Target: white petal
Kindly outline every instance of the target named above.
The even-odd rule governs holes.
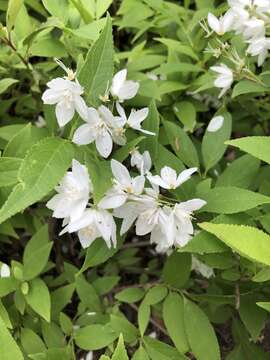
[[[211,13],[208,13],[208,18],[207,16],[208,23],[211,29],[213,30],[218,34],[220,34],[221,30],[220,22],[216,16]]]
[[[74,102],[75,108],[78,113],[83,120],[86,121],[87,121],[88,117],[88,109],[86,104],[82,97],[78,95],[77,95],[75,96],[74,97]]]
[[[147,234],[151,232],[156,225],[154,222],[149,222],[149,219],[145,216],[143,214],[139,216],[136,222],[136,233],[138,236],[142,236]]]
[[[95,140],[95,132],[93,128],[88,124],[83,124],[76,130],[73,136],[72,142],[78,145],[85,145],[89,144]]]
[[[74,103],[64,101],[60,101],[56,106],[56,110],[55,108],[57,120],[60,127],[62,127],[66,125],[67,123],[71,121],[74,115],[75,111],[73,104]]]
[[[168,184],[169,188],[172,188],[176,186],[177,175],[176,171],[168,166],[166,166],[161,169],[161,177],[163,181],[167,184]]]
[[[132,180],[133,190],[134,194],[138,195],[142,193],[144,188],[145,178],[143,175],[141,175],[136,177]]]
[[[122,184],[125,186],[129,186],[131,183],[131,178],[127,168],[118,161],[114,159],[112,159],[111,162],[111,167],[114,178],[121,184]]]
[[[165,189],[169,189],[171,187],[164,181],[163,180],[159,175],[157,175],[153,176],[149,174],[148,176],[147,174],[147,179],[149,180],[151,184],[157,185]]]
[[[63,97],[62,93],[54,90],[55,89],[48,89],[43,93],[42,98],[42,102],[43,100],[44,104],[55,104],[61,101]]]
[[[216,116],[212,118],[208,125],[207,130],[209,132],[214,132],[218,131],[223,125],[224,119],[224,117],[220,115],[218,116]]]
[[[10,269],[8,265],[4,263],[3,263],[1,267],[0,273],[0,277],[3,278],[11,277],[10,276]]]
[[[117,208],[121,206],[125,203],[127,199],[127,195],[124,193],[113,193],[111,194],[105,195],[100,201],[98,205],[99,208],[104,209],[112,209]]]
[[[111,153],[113,145],[112,139],[110,135],[107,131],[104,131],[102,134],[97,136],[96,141],[96,146],[98,151],[102,157],[107,158]]]
[[[118,93],[121,88],[123,85],[126,79],[127,75],[127,69],[123,69],[115,74],[112,80],[111,92],[113,96],[118,96]]]
[[[177,180],[177,186],[178,186],[190,179],[191,175],[197,171],[198,170],[195,166],[194,168],[187,169],[181,172],[178,177]]]
[[[136,111],[132,110],[128,119],[127,123],[128,123],[130,127],[135,128],[135,129],[140,128],[141,122],[147,118],[149,111],[149,110],[147,107]]]
[[[102,105],[98,108],[98,111],[105,123],[111,127],[113,127],[114,121],[114,117],[112,113],[106,106]]]
[[[121,100],[127,100],[132,98],[135,97],[139,89],[139,83],[134,81],[128,80],[130,81],[125,81],[125,82],[122,86],[118,91],[117,95],[120,101]]]
[[[116,108],[118,113],[123,120],[124,118],[126,123],[127,119],[124,108],[121,106],[119,102],[116,102]]]
[[[93,223],[95,218],[95,210],[89,209],[88,209],[84,211],[84,213],[78,219],[68,224],[68,232],[72,233],[81,229],[85,228]]]
[[[206,201],[201,199],[192,199],[187,201],[179,203],[180,208],[190,213],[199,209],[205,205],[206,205]]]

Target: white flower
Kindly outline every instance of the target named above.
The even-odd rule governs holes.
[[[137,130],[150,135],[155,135],[155,133],[145,130],[141,128],[141,123],[147,118],[149,111],[150,110],[146,107],[142,109],[138,110],[136,110],[132,109],[128,119],[125,113],[125,111],[121,105],[117,101],[116,107],[121,119],[122,119],[123,124],[127,124],[127,125],[135,130]]]
[[[0,278],[5,278],[10,277],[10,269],[8,265],[4,263],[2,263],[0,270]]]
[[[208,23],[211,29],[217,33],[219,35],[223,35],[227,32],[231,30],[232,25],[234,18],[233,13],[229,11],[225,13],[225,15],[220,17],[219,19],[214,15],[212,13],[208,13]]]
[[[134,178],[131,177],[126,167],[119,162],[113,159],[111,162],[111,167],[114,178],[114,184],[112,188],[111,188],[100,202],[98,207],[105,209],[111,209],[119,207],[127,201],[130,196],[136,196],[141,194],[144,188],[144,184],[145,180],[144,176],[141,175]]]
[[[150,170],[152,165],[150,154],[147,150],[142,153],[142,154],[136,149],[131,152],[131,166],[134,167],[135,165],[142,175],[143,175],[147,174]]]
[[[159,175],[155,175],[155,176],[149,174],[147,177],[149,181],[153,184],[157,185],[165,189],[175,189],[190,178],[193,173],[197,171],[197,168],[193,168],[187,169],[183,171],[177,176],[177,174],[175,170],[167,166],[166,166],[161,169],[160,177]]]
[[[251,54],[253,56],[258,56],[258,66],[261,66],[264,62],[268,54],[268,50],[270,49],[270,39],[268,38],[263,37],[261,38],[252,40],[251,42],[250,40],[250,44],[247,49],[247,53]]]
[[[112,214],[105,210],[99,209],[86,209],[81,216],[81,217],[72,222],[69,223],[59,235],[63,234],[67,232],[72,233],[78,231],[78,236],[81,244],[83,248],[87,248],[91,245],[93,241],[99,237],[103,238],[109,248],[113,245],[115,248],[116,244],[116,226]]]
[[[265,34],[265,24],[263,20],[252,17],[252,18],[245,22],[244,25],[243,35],[246,40],[254,38],[255,39],[261,37],[263,37]]]
[[[122,120],[119,118],[114,116],[108,108],[102,105],[97,110],[93,108],[88,108],[88,113],[85,119],[86,124],[81,125],[75,132],[72,140],[75,144],[80,145],[86,145],[92,143],[94,140],[98,151],[102,157],[107,158],[110,154],[112,150],[113,144],[113,132],[117,130],[123,133],[122,124]]]
[[[88,173],[87,168],[83,165],[80,164],[77,160],[73,159],[72,164],[72,171],[68,171],[60,183],[56,188],[57,193],[51,200],[47,202],[46,206],[53,211],[53,217],[60,218],[70,218],[71,221],[78,219],[82,214],[86,207],[89,199],[89,194],[92,189],[92,185]]]
[[[222,89],[219,95],[219,98],[224,95],[226,91],[230,88],[233,82],[233,73],[231,69],[226,65],[224,64],[220,64],[220,66],[212,66],[210,69],[218,74],[217,78],[215,79],[214,84],[217,88],[221,88]]]
[[[192,215],[194,211],[198,210],[206,204],[206,201],[199,199],[193,199],[185,202],[181,202],[175,205],[173,210],[174,218],[175,230],[175,234],[174,245],[182,247],[186,245],[191,238],[191,235],[193,235],[194,231],[191,219],[192,219]]]
[[[133,98],[137,94],[139,87],[139,83],[134,81],[128,80],[126,80],[127,75],[127,71],[128,70],[124,69],[115,74],[113,78],[112,83],[110,90],[112,96],[117,98],[121,103],[125,100]]]
[[[224,121],[224,117],[220,115],[212,118],[209,123],[207,129],[208,132],[215,132],[219,130],[223,125]]]
[[[213,269],[199,260],[193,255],[192,256],[192,270],[194,270],[199,273],[204,277],[206,278],[210,278],[210,277],[214,276],[214,272]]]
[[[39,128],[42,128],[46,126],[46,122],[44,118],[43,117],[39,115],[37,119],[37,121],[35,121],[35,125]]]
[[[48,82],[47,85],[49,88],[43,93],[42,98],[44,104],[56,105],[55,111],[57,120],[60,127],[62,127],[72,120],[73,117],[76,110],[80,116],[84,119],[87,117],[87,107],[81,95],[83,94],[83,88],[79,83],[77,79],[73,81],[66,79],[61,78],[57,78]]]

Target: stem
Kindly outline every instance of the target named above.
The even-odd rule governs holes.
[[[29,62],[19,53],[17,49],[12,42],[10,38],[2,38],[2,41],[8,46],[12,49],[19,58],[27,68],[29,71],[30,69]]]

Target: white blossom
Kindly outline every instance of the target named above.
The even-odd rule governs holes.
[[[117,98],[119,102],[130,99],[136,96],[137,93],[139,88],[139,83],[135,81],[130,80],[126,80],[127,75],[127,71],[128,70],[124,69],[115,74],[113,78],[112,83],[110,90],[110,92],[113,97]]]
[[[3,263],[2,264],[0,268],[0,278],[6,278],[10,277],[10,268],[7,264]]]
[[[244,23],[243,37],[247,40],[251,39],[255,39],[255,42],[257,38],[262,37],[265,35],[265,25],[264,21],[255,17],[252,17]]]
[[[216,16],[211,13],[208,13],[208,23],[211,29],[219,35],[223,35],[227,32],[230,31],[234,20],[234,16],[232,12],[228,11],[229,12],[226,12],[224,16],[222,16],[218,19]]]
[[[112,150],[113,146],[113,136],[115,140],[117,138],[115,134],[117,131],[119,136],[124,133],[122,126],[124,124],[121,118],[115,117],[109,109],[102,104],[97,110],[94,108],[88,108],[87,117],[83,120],[85,120],[86,124],[81,125],[75,132],[72,140],[75,144],[80,145],[86,145],[92,143],[94,140],[98,151],[102,157],[107,158],[110,154]],[[117,142],[120,142],[119,138]]]
[[[152,166],[152,162],[149,151],[145,150],[142,154],[136,149],[134,149],[131,153],[131,165],[132,167],[136,166],[140,173],[143,175],[147,174],[150,170]]]
[[[270,39],[268,38],[263,37],[261,38],[251,40],[249,45],[247,49],[247,53],[248,53],[252,56],[258,56],[258,66],[261,66],[266,58],[268,54],[268,50],[270,49]]]
[[[214,84],[217,88],[221,88],[222,89],[219,95],[219,98],[224,95],[226,91],[230,88],[233,82],[233,73],[231,69],[226,65],[225,64],[221,64],[218,66],[212,66],[210,69],[218,74],[217,75],[217,76],[215,80],[214,79]]]
[[[106,243],[109,248],[113,245],[115,248],[116,244],[116,226],[112,214],[105,210],[101,209],[92,209],[90,208],[85,210],[81,216],[77,219],[69,223],[60,234],[66,233],[67,232],[71,233],[78,232],[78,236],[81,244],[83,248],[89,247],[96,238],[102,237]]]
[[[123,124],[127,125],[135,130],[137,130],[150,135],[155,135],[155,133],[145,130],[141,128],[141,123],[147,118],[149,111],[148,107],[142,108],[144,109],[136,110],[132,109],[128,118],[127,117],[125,111],[122,106],[118,103],[117,102],[116,107],[118,112],[122,120]]]
[[[53,210],[53,217],[60,218],[66,218],[71,219],[71,221],[78,219],[84,211],[88,203],[89,198],[89,194],[92,190],[92,185],[88,173],[87,168],[83,165],[80,164],[77,160],[73,159],[72,164],[72,171],[68,171],[60,183],[56,188],[57,193],[52,199],[48,201],[46,205],[49,209]]]
[[[224,121],[224,117],[220,115],[213,117],[210,121],[207,127],[207,131],[210,132],[215,132],[219,130],[223,125]]]
[[[58,124],[62,127],[72,120],[76,110],[83,120],[87,117],[87,107],[81,95],[83,94],[83,89],[78,80],[72,81],[68,79],[61,78],[57,78],[52,80],[47,83],[48,89],[43,93],[42,98],[44,104],[56,105],[55,111]]]
[[[99,204],[99,207],[105,209],[111,209],[116,208],[122,205],[127,201],[130,196],[136,196],[141,194],[144,188],[144,184],[145,180],[144,176],[141,175],[134,178],[131,177],[126,167],[116,160],[112,159],[111,162],[111,167],[114,178],[113,181],[113,186],[105,195],[103,199],[102,198]]]
[[[157,185],[165,189],[175,189],[190,178],[193,173],[197,171],[197,168],[193,168],[187,169],[183,171],[177,176],[177,174],[175,170],[167,166],[166,166],[161,169],[160,177],[159,175],[155,175],[155,176],[149,174],[147,177],[149,181],[153,184]]]

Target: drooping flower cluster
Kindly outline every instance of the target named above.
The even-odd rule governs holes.
[[[208,24],[212,31],[219,36],[223,36],[226,32],[233,31],[237,34],[241,34],[247,46],[246,53],[252,56],[257,56],[257,60],[258,66],[261,66],[264,62],[268,54],[268,50],[270,49],[270,39],[267,35],[270,25],[270,0],[228,0],[229,9],[227,11],[224,15],[218,18],[210,12],[208,15]],[[221,89],[220,98],[231,86],[234,79],[234,72],[226,65],[222,63],[219,65],[211,68],[217,75],[214,85]],[[225,57],[227,57],[241,70],[243,65],[241,60],[235,51],[235,53]],[[212,49],[218,58],[222,52],[227,53],[228,44],[217,40],[221,45],[220,49]]]
[[[165,252],[174,246],[184,246],[191,239],[194,232],[192,221],[192,215],[194,211],[200,209],[206,202],[200,199],[196,199],[180,202],[162,195],[160,188],[167,190],[175,189],[188,180],[196,172],[197,168],[186,169],[178,175],[174,169],[166,166],[161,169],[160,175],[152,175],[150,171],[151,167],[151,160],[148,150],[141,155],[136,148],[131,155],[131,163],[139,169],[140,175],[133,177],[125,166],[116,160],[111,160],[111,168],[113,176],[113,185],[96,206],[92,201],[92,195],[93,187],[87,169],[76,160],[72,161],[72,170],[67,173],[56,189],[57,194],[47,203],[47,207],[53,210],[53,216],[57,218],[63,218],[63,224],[64,228],[60,234],[77,232],[82,246],[86,249],[96,238],[103,237],[108,247],[116,246],[116,225],[113,217],[122,219],[120,234],[125,234],[134,223],[137,236],[143,236],[150,233],[150,243],[155,243],[158,252]]]
[[[114,115],[112,109],[104,105],[100,106],[96,109],[87,105],[82,97],[84,90],[77,80],[76,75],[73,71],[67,68],[58,60],[58,64],[66,71],[67,76],[63,78],[56,78],[47,83],[48,89],[43,94],[42,99],[45,104],[56,105],[55,111],[57,120],[60,127],[64,126],[71,121],[76,111],[85,123],[77,128],[73,136],[72,141],[78,145],[86,145],[95,142],[97,150],[102,157],[106,158],[112,153],[113,143],[123,146],[126,142],[125,132],[127,128],[131,128],[149,135],[154,135],[154,133],[144,130],[141,126],[142,122],[147,118],[149,111],[147,107],[139,110],[132,109],[128,117],[120,103],[133,98],[137,94],[139,87],[139,83],[131,80],[126,80],[127,76],[127,71],[125,68],[114,75],[111,86],[106,95],[100,97],[104,102],[109,102],[109,93],[116,102],[116,109],[118,114]]]

